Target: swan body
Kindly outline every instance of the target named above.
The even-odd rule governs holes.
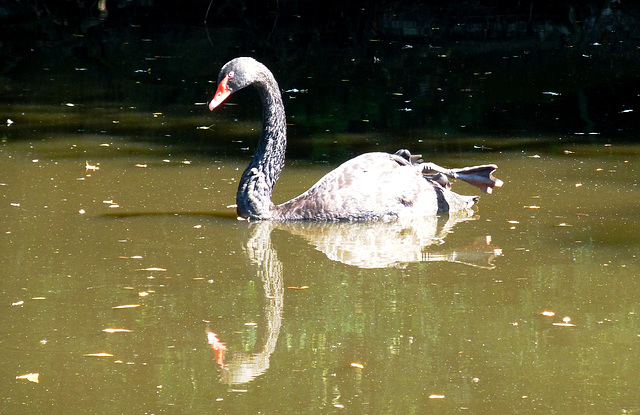
[[[241,178],[236,198],[238,217],[256,220],[352,220],[409,218],[468,209],[477,202],[478,196],[461,196],[451,191],[446,179],[425,174],[429,170],[430,163],[417,163],[407,150],[401,150],[394,154],[379,152],[367,153],[356,157],[344,163],[326,175],[300,196],[279,205],[274,205],[271,200],[272,191],[284,164],[286,141],[286,120],[280,90],[274,77],[267,67],[252,58],[240,57],[229,61],[220,71],[217,90],[208,107],[212,110],[222,103],[229,95],[249,85],[255,86],[261,97],[263,108],[263,129],[254,155]],[[492,177],[493,184],[479,185],[489,191],[497,183]],[[492,172],[497,167],[490,165]]]

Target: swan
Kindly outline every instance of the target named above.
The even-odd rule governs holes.
[[[404,148],[393,154],[381,152],[365,153],[347,161],[326,175],[300,196],[278,205],[271,201],[272,192],[284,164],[286,144],[286,120],[283,102],[278,84],[270,70],[263,64],[250,57],[238,57],[226,63],[219,72],[217,89],[208,106],[212,111],[228,98],[231,94],[251,85],[258,90],[263,105],[263,128],[254,155],[241,177],[236,197],[237,215],[242,219],[283,221],[296,220],[387,220],[431,215],[468,209],[478,201],[478,196],[463,196],[452,192],[446,176],[460,178],[477,185],[487,192],[503,183],[490,175],[497,167],[493,165],[447,170],[430,163],[421,163]]]

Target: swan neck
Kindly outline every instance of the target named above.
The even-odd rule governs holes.
[[[286,119],[281,94],[277,83],[270,72],[264,74],[253,84],[258,90],[262,101],[263,109],[263,127],[254,156],[242,176],[237,195],[237,208],[239,216],[257,219],[268,219],[272,217],[274,206],[271,200],[273,188],[284,165],[286,142]]]

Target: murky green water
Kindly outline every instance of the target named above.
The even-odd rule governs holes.
[[[117,137],[75,135],[46,140],[5,143],[0,149],[3,309],[2,411],[8,413],[42,413],[72,407],[83,413],[317,413],[346,410],[352,413],[423,413],[427,411],[485,413],[607,413],[640,410],[636,400],[640,365],[638,224],[638,146],[573,146],[546,151],[498,151],[443,155],[442,165],[471,165],[495,161],[506,186],[483,198],[473,218],[441,218],[401,229],[392,224],[280,225],[236,221],[231,207],[243,161],[183,153],[167,147],[126,141]],[[331,167],[298,163],[287,166],[275,191],[279,201],[304,190]],[[208,343],[208,330],[227,346],[225,351],[213,350]],[[39,383],[15,377],[37,372]],[[463,183],[453,184],[460,193],[475,191]],[[109,334],[106,329],[132,330]]]

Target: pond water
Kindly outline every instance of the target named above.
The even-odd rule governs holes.
[[[591,115],[585,94],[574,93],[576,112],[561,132],[541,134],[515,122],[496,132],[496,124],[478,124],[499,81],[477,81],[480,106],[467,90],[460,99],[461,85],[480,77],[464,68],[449,92],[438,90],[441,80],[405,78],[402,91],[391,81],[366,90],[375,73],[334,95],[313,96],[318,89],[287,94],[287,109],[292,111],[289,159],[273,194],[277,203],[299,194],[341,162],[362,151],[392,151],[405,147],[442,166],[457,167],[494,163],[505,186],[485,196],[471,214],[439,216],[414,223],[251,223],[236,220],[233,206],[239,178],[251,154],[259,128],[256,96],[246,92],[211,116],[204,105],[221,62],[196,77],[176,59],[173,81],[140,79],[136,57],[164,54],[121,44],[121,54],[138,53],[129,61],[117,61],[111,73],[96,73],[95,66],[64,63],[50,51],[30,76],[16,73],[4,79],[5,91],[22,91],[3,106],[0,153],[0,270],[1,347],[0,408],[1,413],[63,413],[68,407],[79,413],[476,413],[639,413],[640,332],[639,189],[640,146],[625,138],[635,124],[628,122],[622,136]],[[541,119],[559,109],[541,85],[530,97],[536,105],[551,104],[533,115]],[[422,87],[443,94],[432,102],[399,98]],[[626,120],[638,96],[610,113]],[[495,121],[527,110],[497,107]],[[477,188],[454,181],[455,192],[478,195]],[[201,33],[186,48],[194,51],[207,40]],[[385,97],[378,102],[366,100],[377,91]],[[445,117],[428,120],[434,110]],[[443,110],[441,100],[455,104]],[[503,137],[518,129],[517,138]]]
[[[638,224],[638,146],[571,145],[564,152],[496,151],[443,156],[446,165],[496,162],[506,186],[483,198],[472,217],[440,217],[431,222],[401,228],[391,224],[291,224],[286,226],[237,221],[231,207],[244,160],[175,153],[175,149],[113,137],[71,136],[4,144],[1,149],[3,316],[3,412],[43,413],[69,406],[88,413],[195,413],[324,412],[345,407],[355,413],[421,413],[427,410],[485,412],[566,412],[597,413],[640,409],[635,401],[640,367]],[[332,166],[295,162],[285,168],[274,197],[281,201],[307,188]],[[211,331],[227,350],[215,350],[207,343]],[[470,194],[475,190],[463,183],[453,183],[458,192]],[[14,378],[38,372],[39,383]]]

